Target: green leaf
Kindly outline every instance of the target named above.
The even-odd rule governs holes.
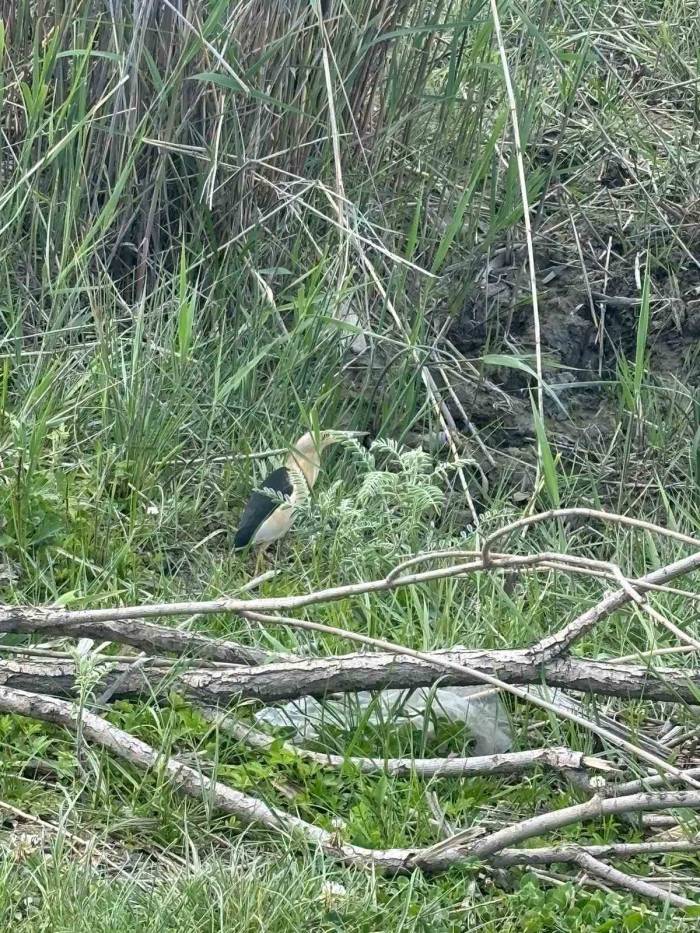
[[[507,367],[519,370],[527,373],[536,379],[537,378],[535,370],[520,357],[503,354],[487,354],[482,357],[482,362],[487,365]]]
[[[408,261],[412,260],[415,253],[419,237],[419,227],[424,195],[424,186],[423,184],[416,198],[416,202],[410,226],[406,237],[406,241],[404,249],[404,256]]]
[[[184,243],[180,253],[179,274],[178,278],[179,292],[177,329],[178,339],[178,354],[183,361],[188,354],[191,345],[195,300],[188,287],[186,257]]]
[[[57,59],[88,56],[92,58],[104,59],[116,63],[122,62],[122,56],[116,53],[97,49],[89,49],[73,48],[58,52],[56,56]]]
[[[647,254],[643,281],[640,312],[637,329],[634,376],[634,394],[637,404],[641,406],[640,393],[645,370],[648,331],[650,316],[650,289],[649,258]]]
[[[560,508],[560,494],[555,461],[548,440],[544,423],[532,397],[531,399],[535,429],[538,445],[539,457],[546,490],[554,508]]]
[[[232,76],[218,72],[202,72],[192,76],[191,80],[196,80],[204,82],[208,82],[223,88],[248,95],[248,91],[244,85],[238,80]]]
[[[490,164],[497,141],[501,134],[506,118],[505,110],[497,117],[492,131],[484,146],[481,157],[475,167],[468,185],[464,190],[459,200],[447,229],[440,242],[430,272],[437,274],[445,259],[456,236],[462,228],[464,215],[473,197],[479,183],[484,177]]]
[[[74,602],[78,597],[77,591],[71,590],[58,597],[54,602],[54,606],[57,608],[62,608],[67,606]]]
[[[691,444],[691,450],[690,454],[691,458],[691,465],[692,473],[696,487],[700,490],[700,426],[696,431]]]
[[[282,335],[264,346],[256,355],[243,366],[239,368],[227,382],[222,387],[222,394],[239,388],[242,383],[249,373],[257,367],[270,353],[273,347],[287,339],[286,335]]]
[[[486,354],[481,359],[484,364],[488,365],[504,367],[515,369],[528,374],[537,382],[537,374],[535,370],[520,357],[503,354]],[[565,416],[568,417],[568,412],[566,408],[560,400],[555,391],[543,380],[542,385],[543,390],[556,404]]]

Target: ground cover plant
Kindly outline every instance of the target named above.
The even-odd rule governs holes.
[[[353,0],[245,2],[19,2],[0,6],[0,547],[0,925],[12,930],[677,930],[698,924],[698,588],[700,256],[699,19],[694,4]],[[301,433],[325,426],[369,432],[329,453],[313,498],[288,538],[265,558],[231,552],[244,499]],[[441,718],[434,703],[409,721],[381,703],[380,688],[437,690],[452,684],[497,688],[508,716],[513,748],[498,761],[475,761],[473,729]],[[304,742],[260,723],[261,706],[374,690],[348,726],[330,701],[319,729]]]

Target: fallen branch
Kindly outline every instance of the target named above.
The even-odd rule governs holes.
[[[0,613],[0,633],[27,634],[81,638],[89,638],[129,645],[152,655],[164,652],[227,663],[253,665],[266,662],[271,656],[260,649],[212,638],[207,636],[133,619],[126,625],[108,617],[87,622],[71,620],[72,613],[61,610],[5,606]]]
[[[235,816],[247,825],[257,825],[321,848],[329,856],[344,863],[361,867],[373,866],[379,872],[390,874],[410,872],[416,868],[432,872],[444,870],[474,857],[491,858],[510,844],[581,820],[628,812],[661,810],[675,807],[700,808],[700,791],[682,791],[660,794],[640,794],[613,800],[594,798],[586,804],[555,811],[512,826],[464,846],[457,844],[455,836],[447,843],[425,849],[368,849],[343,842],[336,833],[331,833],[210,778],[197,769],[172,758],[166,758],[146,743],[112,725],[103,718],[62,700],[0,687],[0,711],[60,725],[75,733],[79,718],[84,739],[102,747],[144,771],[157,768],[173,787],[191,797],[206,800],[217,809]],[[651,893],[637,889],[638,893]]]
[[[654,841],[635,843],[615,843],[591,845],[569,844],[558,846],[517,849],[507,848],[492,856],[490,861],[497,866],[508,867],[523,865],[542,865],[569,862],[574,851],[583,851],[596,858],[614,858],[627,859],[657,855],[692,853],[700,853],[700,840],[695,839],[658,842]]]
[[[330,694],[389,689],[409,689],[433,686],[478,686],[484,681],[472,671],[496,676],[503,682],[516,685],[542,685],[604,696],[694,704],[700,691],[700,670],[621,665],[581,658],[558,658],[540,667],[525,650],[472,650],[426,652],[432,663],[390,652],[362,653],[284,661],[258,666],[196,667],[150,661],[141,668],[122,662],[106,665],[96,690],[106,690],[117,678],[121,680],[112,698],[126,699],[144,695],[162,695],[169,690],[180,692],[205,705],[225,705],[240,699],[254,699],[266,704],[308,696],[323,698]],[[74,661],[0,660],[0,685],[68,698],[76,694]],[[450,660],[462,668],[461,672],[443,670],[442,660]]]
[[[576,641],[613,612],[631,601],[640,599],[637,589],[647,584],[658,585],[700,567],[700,551],[634,581],[627,581],[617,567],[612,564],[548,552],[527,556],[491,555],[485,546],[485,556],[470,562],[396,577],[391,574],[383,579],[327,589],[292,597],[252,599],[225,598],[204,602],[171,603],[96,610],[68,610],[12,608],[0,615],[0,631],[35,631],[79,637],[94,636],[155,649],[180,651],[185,647],[210,659],[240,661],[251,664],[259,663],[266,656],[257,649],[249,649],[142,622],[140,617],[161,617],[186,614],[205,615],[231,611],[247,618],[270,622],[261,611],[291,609],[414,584],[484,570],[502,570],[510,572],[535,567],[608,575],[620,580],[622,588],[606,597],[559,632],[544,639],[526,652],[529,662],[538,666],[561,655]],[[485,682],[502,687],[516,682],[471,665],[473,670],[459,673],[474,678],[473,682]],[[531,517],[538,520],[558,514],[576,514],[578,510],[562,510]],[[384,643],[390,650],[425,658],[419,653]],[[299,621],[296,625],[339,633],[332,629]],[[435,660],[445,668],[455,667],[455,662]],[[345,632],[343,636],[360,641],[359,636]],[[677,533],[669,533],[672,537],[693,540]],[[537,705],[543,706],[541,701],[522,697]],[[293,624],[291,619],[280,619],[281,624]],[[517,688],[510,686],[510,692],[519,695]],[[571,683],[558,684],[576,689]]]
[[[530,838],[541,836],[569,825],[589,820],[637,812],[646,812],[677,808],[700,809],[700,791],[694,790],[664,791],[656,794],[642,793],[611,798],[602,798],[596,795],[585,802],[545,813],[518,822],[482,837],[470,845],[472,855],[482,858],[489,857],[508,847],[518,844]],[[459,846],[470,830],[466,829],[440,842],[423,853],[428,858]]]
[[[669,580],[700,568],[700,551],[633,581],[612,563],[552,552],[521,556],[490,552],[493,542],[512,530],[550,518],[577,515],[630,525],[700,547],[695,539],[639,520],[586,509],[552,511],[511,524],[487,538],[482,551],[418,556],[397,567],[386,578],[279,598],[238,598],[78,611],[7,608],[0,613],[0,631],[88,637],[129,644],[151,653],[167,651],[227,663],[230,667],[176,664],[164,668],[162,661],[126,663],[96,662],[104,673],[98,686],[104,699],[176,691],[211,706],[234,699],[253,698],[266,703],[302,696],[440,685],[490,685],[567,718],[654,765],[669,778],[700,788],[695,772],[682,770],[575,711],[563,710],[524,686],[537,684],[608,695],[694,703],[700,689],[700,670],[663,669],[571,658],[567,653],[572,644],[624,605],[634,602],[672,633],[697,648],[698,642],[645,604],[645,590],[662,588]],[[71,694],[76,691],[76,668],[72,662],[0,661],[0,710],[64,725],[145,770],[157,766],[173,785],[191,796],[202,798],[245,822],[303,839],[336,859],[354,865],[372,865],[382,872],[437,871],[473,857],[496,861],[515,844],[581,820],[682,807],[700,809],[700,790],[628,793],[631,783],[612,789],[612,795],[528,819],[475,840],[473,826],[428,849],[371,850],[353,846],[314,825],[202,775],[201,768],[163,757],[154,749],[104,720],[65,701],[10,688],[20,686],[43,692]],[[421,652],[353,632],[305,620],[268,614],[480,572],[516,573],[533,569],[588,574],[616,581],[621,586],[555,634],[526,650]],[[381,651],[327,658],[269,660],[263,652],[143,621],[171,615],[230,613],[261,624],[293,626],[347,638]],[[428,777],[482,773],[518,773],[540,764],[577,771],[594,761],[567,749],[541,749],[510,755],[452,759],[394,759],[354,758],[293,749],[299,756],[333,768],[350,762],[366,774],[381,770],[397,776],[415,773]],[[602,854],[592,848],[560,847],[558,861],[570,861],[604,882],[683,907],[693,903],[643,879],[634,878],[600,861]],[[467,558],[463,563],[407,574],[408,567],[440,557]],[[261,748],[271,740],[263,733],[246,739]]]
[[[627,795],[664,786],[678,783],[677,779],[672,775],[668,775],[653,773],[642,778],[621,783],[607,785],[604,791],[605,796],[620,795]],[[685,774],[693,777],[700,778],[700,767],[685,768]]]
[[[566,772],[593,769],[609,771],[615,770],[608,762],[564,747],[543,748],[523,751],[470,757],[414,758],[371,758],[323,753],[299,747],[286,741],[281,747],[290,754],[325,767],[339,769],[350,766],[365,774],[384,773],[394,777],[407,777],[413,775],[428,779],[480,775],[506,775],[526,773],[540,767]],[[265,749],[273,745],[278,739],[226,714],[208,707],[198,707],[200,714],[226,734],[254,748]]]
[[[328,855],[347,864],[362,867],[372,865],[382,873],[394,874],[413,870],[411,860],[415,852],[410,849],[371,850],[344,843],[337,836],[301,819],[234,789],[203,774],[201,769],[192,767],[173,758],[165,757],[154,748],[99,716],[66,701],[0,686],[0,711],[60,725],[75,733],[80,718],[83,740],[104,748],[143,771],[155,769],[175,788],[190,797],[207,800],[208,805],[234,816],[246,825],[258,825],[274,832],[322,849]],[[439,869],[445,861],[439,858],[432,863]]]
[[[575,711],[566,709],[484,670],[461,664],[446,657],[444,653],[423,653],[346,631],[344,636],[363,642],[393,647],[395,654],[390,655],[390,666],[397,666],[399,658],[425,665],[424,675],[437,668],[430,682],[446,679],[451,683],[463,683],[466,677],[470,683],[486,683],[502,688],[528,702],[573,722],[652,765],[660,772],[674,775],[685,784],[700,788],[700,782],[664,759]],[[240,698],[244,695],[242,684],[246,677],[264,670],[266,681],[258,686],[266,688],[278,686],[278,693],[265,699],[279,699],[279,677],[281,664],[257,668],[236,668],[176,673],[160,669],[149,673],[146,666],[129,665],[116,672],[116,679],[101,685],[101,694],[110,698],[140,693],[145,688],[152,694],[176,688],[205,705],[220,705],[223,688],[228,687],[228,695]],[[289,662],[296,669],[285,671],[296,683],[295,695],[322,695],[327,692],[338,692],[339,686],[327,675],[337,673],[337,665],[346,659],[334,658]],[[12,662],[0,663],[0,681],[20,689],[30,686],[40,692],[56,693],[56,687],[47,689],[47,665],[35,662],[33,676],[29,683],[24,678],[27,666]],[[377,655],[360,655],[347,673],[355,678],[361,665],[366,672],[376,660]],[[320,664],[326,679],[326,689],[319,692],[319,682],[310,678],[312,666]],[[389,686],[385,681],[370,684],[346,686],[343,690],[355,692],[360,689],[383,689]],[[642,695],[649,696],[647,684],[649,673],[647,669],[637,669]],[[485,653],[503,659],[508,652],[458,652],[461,658],[469,659],[471,655],[478,654],[483,662]],[[290,624],[326,631],[329,627],[301,620],[285,620]],[[543,671],[531,663],[531,683],[541,683]],[[557,662],[570,667],[578,662],[568,658]],[[681,681],[688,691],[688,675],[682,674]],[[151,680],[155,672],[159,678],[154,685]],[[440,678],[443,670],[448,671],[448,677]],[[64,664],[61,673],[65,681],[66,670]],[[260,693],[253,693],[254,698],[263,699]],[[108,674],[115,675],[114,666]],[[67,686],[73,687],[73,677]],[[280,621],[278,617],[272,617],[272,621]],[[283,698],[289,697],[288,688]],[[594,666],[596,662],[583,662]],[[419,686],[413,683],[403,686]]]
[[[425,871],[440,871],[475,857],[490,858],[497,854],[507,860],[512,851],[503,852],[505,841],[516,842],[580,820],[642,810],[650,811],[678,807],[700,808],[700,791],[688,791],[660,794],[640,794],[615,800],[593,799],[586,804],[570,807],[527,820],[464,846],[457,845],[456,836],[442,844],[425,849],[368,849],[343,842],[336,833],[329,833],[299,818],[207,777],[201,771],[172,758],[165,758],[151,746],[98,716],[63,700],[0,687],[0,711],[62,725],[75,733],[79,717],[83,738],[108,750],[144,771],[157,768],[175,788],[191,797],[207,800],[218,809],[235,816],[247,825],[256,824],[319,847],[328,855],[347,864],[365,867],[371,865],[380,872],[392,874],[409,872],[418,867]],[[617,870],[603,866],[608,881],[647,896],[658,897],[660,889],[644,881],[630,888],[630,878]],[[584,859],[572,858],[589,869],[596,860],[591,851],[580,849]],[[690,902],[667,899],[679,906],[687,906]],[[674,843],[665,843],[669,852],[675,849]]]
[[[511,572],[542,566],[584,573],[599,573],[602,567],[612,576],[613,564],[552,552],[544,552],[536,555],[490,555],[487,563],[480,556],[468,562],[395,577],[391,577],[334,587],[297,595],[251,599],[224,597],[215,600],[179,602],[80,610],[13,608],[7,613],[28,613],[41,612],[46,625],[55,625],[59,634],[65,634],[67,627],[106,622],[124,622],[147,618],[160,618],[190,614],[207,615],[226,613],[269,612],[290,611],[367,594],[391,591],[403,587],[485,571],[506,571]],[[700,551],[643,576],[629,581],[634,589],[644,588],[646,584],[659,585],[700,568]],[[604,611],[595,607],[597,614],[594,624],[631,601],[632,597],[628,590],[620,589],[606,598]]]
[[[602,862],[584,850],[573,852],[571,861],[590,874],[606,883],[638,895],[661,901],[676,907],[683,908],[695,906],[695,902],[689,899],[662,888],[642,878],[632,876],[614,867]]]

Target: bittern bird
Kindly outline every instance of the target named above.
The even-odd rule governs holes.
[[[291,449],[283,466],[272,471],[261,484],[260,491],[253,490],[244,509],[233,544],[236,550],[254,546],[265,548],[281,538],[288,532],[294,520],[296,509],[306,502],[320,472],[320,455],[327,446],[349,438],[362,436],[364,432],[338,431],[321,431],[316,437],[310,432],[305,433]]]

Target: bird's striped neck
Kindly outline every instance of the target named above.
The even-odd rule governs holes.
[[[291,500],[297,504],[303,503],[308,500],[310,491],[310,485],[304,472],[297,462],[291,463],[288,461],[286,466],[293,489]]]
[[[308,490],[312,489],[318,477],[320,470],[320,452],[317,448],[312,436],[309,432],[301,438],[290,452],[286,460],[285,465],[291,475],[295,473],[300,474]],[[320,447],[324,447],[322,441]]]

